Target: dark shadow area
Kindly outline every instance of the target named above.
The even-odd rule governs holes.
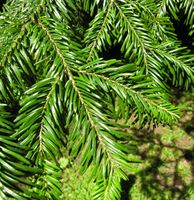
[[[106,42],[104,47],[102,48],[102,52],[99,52],[99,56],[103,58],[104,60],[108,60],[113,59],[121,60],[122,63],[129,63],[129,61],[125,56],[123,52],[121,50],[123,44],[121,39],[121,41],[118,41],[118,39],[116,35],[110,32],[109,33],[110,41],[112,41],[111,44],[109,44]],[[123,37],[124,39],[127,35],[127,32],[126,34],[125,32]],[[131,62],[133,61],[131,60],[130,60]]]
[[[81,12],[78,14],[80,14],[82,21],[80,21],[81,25],[85,28],[84,29],[90,28],[89,27],[90,22],[94,19],[94,16],[91,16],[86,12],[82,10],[78,11]],[[79,18],[80,20],[80,17]]]
[[[187,48],[191,50],[191,53],[194,53],[194,45],[192,45],[192,44],[194,40],[194,34],[190,36],[189,34],[190,30],[188,26],[185,24],[186,16],[184,13],[184,11],[180,11],[177,15],[178,15],[179,20],[174,20],[172,17],[171,20],[175,29],[175,33],[176,33],[178,38],[182,43],[182,45],[187,47],[189,47]]]
[[[118,44],[117,42],[117,44],[110,46],[107,45],[106,49],[103,49],[102,53],[101,54],[101,55],[104,59],[105,60],[113,59],[122,60],[124,59],[124,57],[121,52],[120,50],[121,48],[121,44]]]
[[[6,0],[1,0],[0,3],[0,12],[4,11],[3,10],[2,7],[4,6],[2,5],[6,3]]]
[[[188,161],[194,161],[194,150],[193,149],[191,150],[186,150],[182,153],[184,153],[184,158]]]
[[[187,120],[182,123],[181,126],[184,130],[186,132],[192,137],[193,137],[194,140],[194,116],[192,116],[191,120]]]
[[[136,180],[136,176],[132,175],[129,175],[128,178],[128,180],[122,180],[121,183],[122,192],[121,195],[121,200],[130,200],[130,194],[129,192],[131,188],[135,182]]]

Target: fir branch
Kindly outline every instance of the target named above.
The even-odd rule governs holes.
[[[108,31],[110,30],[111,22],[113,22],[113,17],[111,11],[113,5],[113,1],[112,0],[106,9],[99,12],[95,18],[91,23],[91,26],[87,31],[85,35],[84,41],[89,49],[88,58],[87,57],[87,62],[91,60],[91,58],[96,54],[92,52],[95,50],[96,52],[95,48],[99,49],[97,50],[102,50],[102,46],[106,46],[105,45],[104,41],[108,39],[108,43],[110,44],[110,37]],[[90,34],[91,32],[92,34],[95,30],[97,33],[95,36]],[[103,18],[103,22],[102,20]]]
[[[178,119],[178,114],[174,112],[176,111],[175,107],[171,105],[169,109],[170,104],[166,104],[166,105],[161,102],[161,106],[158,101],[159,100],[162,100],[162,93],[159,92],[161,91],[158,87],[158,97],[154,96],[155,97],[152,101],[152,96],[150,96],[149,95],[150,99],[148,99],[149,90],[152,90],[152,88],[147,88],[147,93],[144,87],[142,92],[140,92],[136,91],[135,88],[141,89],[137,86],[139,85],[134,85],[131,87],[124,85],[118,81],[116,80],[111,79],[111,77],[106,77],[102,75],[95,73],[80,70],[77,72],[85,74],[90,77],[91,76],[93,76],[100,79],[104,83],[101,83],[110,87],[116,92],[120,90],[122,90],[116,94],[121,97],[122,95],[123,101],[127,101],[128,96],[127,93],[134,98],[134,102],[138,108],[139,101],[138,103],[137,99],[141,100],[143,106],[147,104],[145,107],[144,111],[146,112],[153,117],[159,118],[160,112],[164,114],[166,116],[162,116],[161,120],[165,120],[163,121],[169,123],[171,122]],[[148,106],[149,107],[150,106],[151,108],[147,110],[146,107]],[[153,85],[154,88],[156,93],[156,86]],[[152,82],[150,82],[149,85],[151,87]],[[114,89],[118,87],[118,90]],[[157,109],[159,112],[155,112]],[[152,112],[153,111],[152,115],[150,112]],[[126,93],[125,95],[123,94]],[[158,99],[157,101],[156,98]]]
[[[65,1],[61,0],[40,0],[32,1],[14,0],[9,2],[0,18],[0,47],[1,67],[0,90],[0,146],[1,150],[0,157],[1,162],[0,167],[3,171],[0,174],[0,198],[33,199],[61,199],[61,171],[58,160],[62,155],[61,147],[66,148],[71,156],[79,161],[80,170],[83,174],[92,165],[92,179],[97,183],[92,194],[93,199],[115,200],[121,198],[121,179],[127,180],[127,173],[136,173],[136,164],[140,160],[128,158],[130,153],[135,154],[130,148],[131,137],[122,129],[131,126],[137,126],[143,128],[164,124],[173,124],[178,118],[179,110],[169,102],[169,92],[171,87],[188,88],[193,82],[193,59],[191,53],[184,48],[181,49],[168,14],[177,19],[177,14],[182,8],[187,16],[186,24],[192,26],[193,17],[191,13],[192,9],[187,6],[192,5],[191,0],[187,0],[178,4],[173,0],[154,1],[150,0],[121,0],[117,1],[113,0],[80,0],[76,2],[72,0]],[[120,60],[112,59],[108,60],[106,54],[114,56],[114,52],[110,52],[115,45],[118,49]],[[88,25],[79,23],[80,17],[89,15],[93,19]],[[27,187],[26,191],[17,185],[22,183]],[[27,179],[26,172],[30,174],[33,184]],[[80,13],[73,19],[75,14]],[[82,33],[77,32],[81,29]]]
[[[144,67],[145,65],[146,73],[148,73],[147,66],[147,55],[151,44],[151,40],[148,35],[140,20],[136,20],[139,18],[133,13],[132,15],[132,9],[128,9],[128,5],[126,4],[122,5],[124,6],[119,6],[119,4],[118,3],[114,1],[114,3],[119,12],[118,20],[119,18],[120,22],[118,22],[120,25],[120,29],[122,30],[123,25],[127,31],[128,35],[124,40],[122,47],[126,50],[125,56],[129,56],[128,55],[132,49],[133,48],[137,49],[137,56],[138,58],[137,63],[140,64],[143,62]],[[133,38],[133,44],[129,41]],[[121,18],[122,20],[123,18],[123,24],[122,22]],[[130,21],[129,19],[130,16]],[[139,47],[140,45],[140,49]]]

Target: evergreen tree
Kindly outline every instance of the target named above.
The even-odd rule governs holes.
[[[71,157],[79,161],[80,170],[83,174],[90,166],[92,170],[92,179],[96,185],[92,193],[92,198],[108,200],[120,199],[121,191],[121,179],[127,180],[127,173],[135,173],[137,160],[130,158],[129,154],[134,154],[134,148],[131,143],[131,135],[125,131],[125,128],[135,127],[140,128],[152,128],[159,124],[170,125],[177,121],[179,114],[177,107],[170,103],[170,92],[173,87],[185,91],[194,83],[193,68],[194,57],[188,48],[183,46],[178,38],[173,26],[172,20],[179,20],[180,12],[186,17],[184,22],[189,29],[189,33],[192,37],[194,30],[194,2],[190,0],[64,0],[8,0],[0,16],[0,149],[0,199],[7,199],[61,199],[61,170],[59,160],[63,155],[64,148],[68,151]]]

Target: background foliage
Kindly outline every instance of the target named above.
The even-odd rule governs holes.
[[[160,188],[150,191],[146,184],[153,181],[144,173],[153,169],[157,162],[153,159],[149,160],[155,151],[170,153],[161,145],[169,138],[161,139],[161,130],[156,137],[152,130],[161,125],[171,125],[177,121],[181,110],[171,102],[173,91],[182,91],[190,89],[194,81],[192,46],[194,13],[192,0],[181,1],[169,0],[158,1],[146,0],[112,0],[96,1],[82,0],[77,1],[69,0],[33,0],[28,1],[18,0],[9,0],[0,16],[0,144],[1,151],[0,155],[1,167],[0,178],[0,199],[66,199],[68,195],[64,187],[66,180],[64,174],[70,177],[68,167],[72,166],[72,159],[79,165],[80,174],[87,172],[94,184],[89,199],[120,199],[125,197],[123,187],[129,181],[133,183],[135,173],[139,176],[136,182],[140,181],[146,191],[141,191],[142,195],[154,195]],[[187,29],[189,42],[180,40],[180,36],[176,31],[179,19]],[[157,140],[156,144],[151,145],[142,144],[138,137],[142,137],[150,143]],[[170,193],[161,198],[177,197]],[[147,157],[143,158],[142,147],[146,151]],[[168,132],[168,136],[174,141],[173,134]],[[161,162],[169,163],[165,158]],[[141,171],[142,163],[145,169]],[[175,145],[175,149],[180,148]]]

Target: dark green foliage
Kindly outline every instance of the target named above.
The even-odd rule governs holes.
[[[134,147],[130,142],[131,135],[127,134],[123,129],[134,125],[138,128],[157,126],[159,124],[172,124],[177,121],[179,112],[177,108],[169,102],[169,94],[170,88],[187,89],[194,83],[193,68],[194,58],[186,47],[182,47],[174,31],[173,25],[169,18],[170,14],[175,20],[180,10],[184,10],[186,18],[185,22],[190,28],[192,35],[194,14],[191,0],[177,3],[173,0],[156,1],[148,0],[96,0],[92,1],[88,0],[31,0],[27,1],[19,0],[9,0],[0,16],[0,112],[0,155],[1,163],[0,198],[5,199],[9,197],[16,199],[63,199],[61,181],[62,173],[59,160],[63,155],[63,149],[67,149],[72,158],[77,158],[80,164],[80,172],[85,172],[91,165],[92,171],[92,178],[96,185],[92,193],[92,198],[108,200],[120,199],[121,193],[121,180],[127,180],[127,174],[136,172],[136,164],[140,161],[128,155],[136,153]],[[115,53],[110,51],[115,45],[118,49],[119,54],[110,58],[104,55],[109,51],[110,55]]]

